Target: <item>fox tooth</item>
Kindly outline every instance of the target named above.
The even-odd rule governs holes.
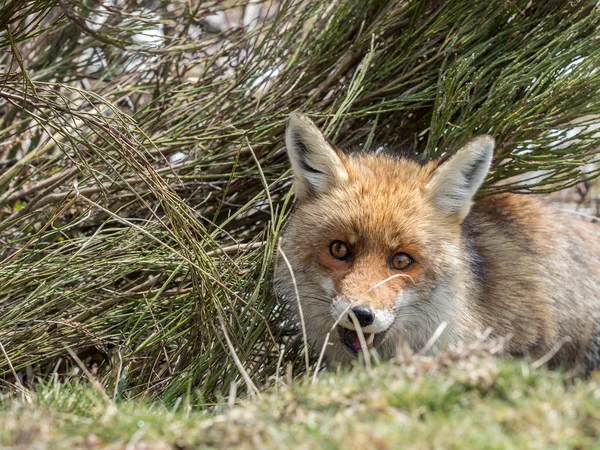
[[[366,340],[367,345],[371,346],[373,344],[374,340],[374,334],[372,334],[374,333],[370,334],[368,338]]]

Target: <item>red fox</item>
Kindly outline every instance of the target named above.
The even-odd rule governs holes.
[[[293,183],[298,205],[285,229],[275,271],[275,289],[299,325],[301,321],[308,343],[332,365],[351,362],[366,344],[384,358],[392,357],[401,343],[419,352],[442,325],[446,325],[431,352],[442,345],[472,340],[488,329],[494,337],[507,337],[505,352],[510,355],[549,359],[549,366],[592,371],[600,362],[600,226],[555,209],[532,195],[505,194],[474,198],[490,169],[495,142],[491,136],[479,136],[446,158],[425,163],[397,155],[368,153],[347,154],[330,143],[307,117],[293,112],[286,129],[286,145],[294,176]]]

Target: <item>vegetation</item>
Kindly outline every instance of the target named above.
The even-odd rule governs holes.
[[[595,176],[600,138],[593,126],[600,111],[599,11],[596,1],[371,1],[330,0],[253,3],[179,1],[7,0],[0,11],[0,119],[0,331],[2,380],[15,388],[42,382],[33,404],[58,410],[52,414],[25,406],[3,413],[6,421],[30,414],[68,434],[74,425],[88,431],[100,426],[103,415],[85,413],[99,397],[87,390],[85,403],[69,404],[71,385],[60,388],[46,380],[71,377],[80,364],[93,372],[103,390],[118,398],[159,399],[166,405],[204,407],[223,401],[237,385],[238,395],[255,394],[291,367],[294,377],[306,372],[293,324],[286,322],[273,297],[270,276],[278,238],[292,203],[288,166],[282,140],[287,113],[297,109],[310,114],[332,139],[343,146],[397,145],[428,157],[440,155],[479,133],[493,133],[499,144],[487,191],[550,192]],[[380,396],[383,406],[362,417],[363,426],[388,414],[388,402],[412,402],[403,412],[414,426],[405,434],[383,427],[381,433],[410,442],[425,428],[444,440],[443,428],[433,431],[441,417],[453,416],[453,428],[469,424],[456,410],[466,389],[424,377],[414,392],[397,367],[398,387]],[[327,421],[343,424],[347,396],[364,388],[365,373],[336,381],[333,398],[320,398],[329,387],[327,374],[314,392],[306,386],[268,397],[285,417],[286,401],[297,403],[306,416],[290,417],[271,439],[305,442],[327,438],[326,428],[313,430],[309,410],[313,404]],[[509,403],[542,408],[549,400],[564,412],[561,395],[536,375],[518,377],[512,394],[505,388],[520,368],[515,363],[499,371],[501,392],[493,388],[469,393],[466,401],[481,429],[492,414],[505,414],[510,424]],[[424,424],[414,418],[448,388],[448,408],[434,409]],[[585,430],[573,442],[587,442],[585,421],[598,420],[593,410],[571,419]],[[573,404],[585,406],[595,386],[574,389]],[[190,430],[191,418],[177,411],[167,422]],[[125,428],[132,410],[125,404],[114,412]],[[269,399],[241,411],[268,414]],[[140,413],[145,421],[156,420],[156,409],[149,406]],[[505,406],[495,413],[481,398]],[[47,401],[56,388],[62,395]],[[347,434],[348,443],[361,426]],[[552,438],[540,430],[539,440]]]
[[[173,406],[150,405],[134,400],[116,404],[102,394],[78,383],[40,385],[28,404],[11,403],[0,414],[5,432],[0,438],[0,445],[31,449],[112,448],[156,450],[160,449],[229,448],[375,448],[379,449],[412,448],[499,448],[590,448],[597,444],[600,421],[600,386],[597,380],[569,385],[563,375],[534,370],[525,362],[497,360],[491,357],[493,346],[479,348],[473,347],[432,359],[413,355],[394,364],[375,367],[371,373],[360,367],[345,375],[324,374],[315,385],[307,381],[288,384],[280,379],[277,387],[262,393],[261,398],[243,402],[235,407],[223,406],[209,414],[191,410],[185,400]]]

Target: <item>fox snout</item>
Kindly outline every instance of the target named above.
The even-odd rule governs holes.
[[[389,329],[394,320],[395,313],[386,309],[378,308],[363,304],[359,304],[352,302],[346,297],[339,297],[333,300],[331,310],[332,318],[338,322],[339,326],[352,330],[356,330],[356,322],[360,327],[364,333],[380,333]]]
[[[373,324],[375,319],[375,315],[371,308],[364,306],[357,306],[351,309],[361,327],[365,327]]]

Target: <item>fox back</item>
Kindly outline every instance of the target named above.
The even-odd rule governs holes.
[[[285,230],[275,270],[275,287],[296,322],[301,322],[309,342],[318,353],[323,349],[330,365],[352,361],[362,349],[373,348],[384,358],[393,356],[399,344],[419,351],[438,332],[432,351],[446,344],[473,340],[488,329],[493,336],[507,337],[506,351],[511,355],[541,358],[547,355],[551,365],[578,366],[589,372],[600,362],[600,226],[564,214],[532,196],[504,194],[474,199],[487,174],[493,157],[494,140],[489,136],[477,137],[446,159],[422,163],[412,159],[382,154],[346,154],[330,144],[308,118],[292,113],[286,133],[286,144],[294,175],[294,187],[298,206]]]

